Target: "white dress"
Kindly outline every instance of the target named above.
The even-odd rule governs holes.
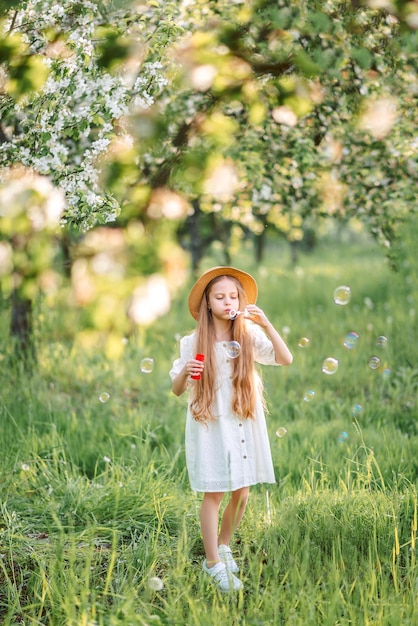
[[[261,394],[257,391],[255,411],[255,419],[242,419],[232,412],[232,392],[231,361],[226,352],[227,342],[216,342],[215,352],[219,374],[212,411],[215,421],[209,421],[205,424],[195,421],[190,411],[190,402],[187,409],[185,440],[186,462],[191,489],[200,492],[228,492],[259,483],[275,483],[275,478],[265,417]],[[260,327],[248,321],[249,331],[253,339],[254,360],[263,365],[277,365],[272,344]],[[170,374],[172,381],[179,374],[187,361],[195,357],[195,332],[180,339],[180,357],[174,361]],[[258,379],[258,373],[253,373]]]

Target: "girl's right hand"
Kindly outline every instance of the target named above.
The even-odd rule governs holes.
[[[186,370],[188,374],[188,375],[193,376],[200,377],[201,374],[204,368],[204,361],[199,360],[195,359],[190,359],[186,364]]]

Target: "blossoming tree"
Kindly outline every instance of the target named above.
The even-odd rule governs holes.
[[[118,338],[132,324],[147,324],[169,309],[170,293],[185,278],[185,264],[174,238],[177,221],[197,220],[198,211],[214,216],[237,239],[248,230],[260,236],[268,227],[296,242],[310,223],[319,217],[360,218],[373,234],[388,245],[396,235],[396,226],[412,209],[411,180],[416,179],[417,165],[413,110],[417,88],[416,6],[409,2],[370,1],[365,3],[334,0],[287,3],[283,0],[168,2],[94,2],[39,0],[6,2],[0,44],[2,111],[0,161],[4,186],[13,178],[13,165],[47,178],[65,194],[59,233],[87,233],[72,252],[72,300],[91,310],[87,323],[108,341],[109,352],[117,352]],[[21,298],[32,298],[36,288],[55,290],[53,280],[42,280],[43,268],[29,281],[16,260],[17,250],[4,227],[3,255],[7,257],[12,286]],[[158,291],[158,304],[154,311],[149,293]]]
[[[100,225],[114,223],[121,210],[120,200],[106,189],[101,180],[102,158],[107,152],[117,156],[120,165],[122,152],[129,162],[123,174],[137,169],[131,135],[122,126],[130,111],[149,107],[166,81],[162,74],[159,50],[178,30],[165,6],[165,14],[143,2],[133,11],[130,3],[100,3],[69,0],[59,3],[49,0],[31,0],[27,2],[9,2],[1,23],[0,60],[3,64],[3,79],[0,83],[2,113],[0,139],[0,178],[2,185],[1,227],[4,283],[13,294],[12,331],[18,336],[23,347],[28,345],[32,301],[38,289],[53,294],[59,282],[58,273],[51,270],[51,251],[58,238],[62,241]],[[105,252],[97,249],[98,239],[109,257],[107,265],[119,268],[117,273],[105,272],[103,263],[88,263],[90,289],[83,289],[80,253],[75,251],[75,300],[85,305],[101,298],[101,291],[94,284],[105,282],[110,294],[112,283],[130,275],[119,298],[122,309],[130,292],[138,301],[140,289],[147,293],[146,277],[149,273],[154,285],[159,281],[165,294],[153,315],[166,311],[169,293],[166,281],[157,278],[164,265],[158,246],[150,245],[143,227],[139,224],[128,232],[120,231],[118,240],[112,239],[109,230],[103,231],[101,239],[95,235],[96,256]],[[45,252],[43,261],[34,262],[30,248],[14,235],[20,231],[20,216],[39,210],[39,187],[45,182],[47,176],[52,193],[60,194],[60,219],[51,238],[51,230],[34,228],[30,218],[26,225],[32,241],[38,241],[38,258]],[[154,259],[140,267],[134,280],[125,255],[133,241],[138,248]],[[91,250],[88,240],[82,248],[88,259]],[[181,213],[186,205],[181,201],[177,208]],[[16,192],[17,183],[22,184],[22,191]],[[147,324],[155,318],[149,312]],[[128,310],[136,311],[138,306],[131,305]],[[140,318],[136,312],[134,322]]]

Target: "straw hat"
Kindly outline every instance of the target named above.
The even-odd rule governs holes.
[[[191,315],[197,320],[199,315],[200,304],[205,290],[207,286],[214,278],[222,276],[230,276],[238,280],[241,284],[246,294],[249,303],[254,304],[257,298],[258,290],[257,284],[254,278],[249,274],[236,268],[227,266],[217,266],[206,271],[196,282],[191,289],[188,300],[188,304]]]

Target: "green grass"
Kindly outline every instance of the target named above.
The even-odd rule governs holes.
[[[413,259],[395,275],[376,245],[356,238],[348,242],[326,240],[310,254],[299,257],[296,267],[291,265],[287,247],[271,240],[262,267],[255,267],[248,242],[232,261],[255,275],[259,284],[259,302],[280,331],[284,331],[295,358],[290,368],[266,368],[262,370],[269,410],[268,425],[278,485],[253,487],[245,516],[232,546],[243,571],[244,592],[232,597],[221,595],[209,586],[200,573],[203,551],[199,527],[200,496],[190,492],[185,468],[183,442],[185,400],[171,394],[168,372],[177,352],[177,337],[194,327],[187,311],[187,289],[178,295],[170,315],[128,341],[123,359],[111,363],[101,353],[85,354],[74,340],[78,317],[63,310],[40,305],[37,315],[38,369],[30,374],[8,362],[6,305],[1,316],[3,369],[0,397],[1,438],[0,447],[0,622],[6,626],[18,624],[62,626],[241,625],[417,625],[418,568],[416,561],[418,455],[417,408],[418,367],[414,364],[416,273]],[[350,285],[353,295],[347,306],[333,304],[333,290],[339,285]],[[324,375],[321,362],[329,355],[340,360],[336,374]],[[342,345],[349,330],[359,334],[357,346],[350,351]],[[156,362],[152,373],[141,373],[140,361],[149,356]],[[215,249],[203,267],[223,263]],[[381,366],[373,371],[368,364],[371,355],[380,357]],[[388,338],[385,347],[375,345],[378,335]],[[302,336],[310,339],[308,347],[298,347]],[[162,589],[153,589],[153,578],[163,582]],[[308,389],[315,392],[309,402],[303,399]],[[103,391],[110,396],[104,403],[98,399]],[[280,438],[275,433],[281,426],[287,433]]]

